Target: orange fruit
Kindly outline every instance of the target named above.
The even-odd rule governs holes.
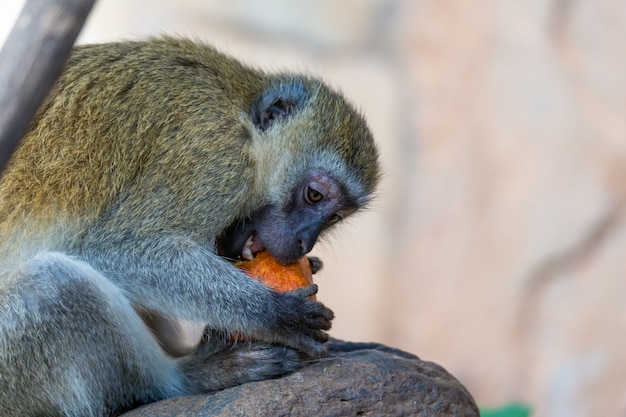
[[[289,265],[282,265],[266,251],[261,251],[253,260],[239,261],[233,264],[241,269],[253,279],[257,279],[265,285],[277,291],[284,292],[307,286],[313,283],[311,267],[308,258],[304,256],[294,263]],[[238,332],[232,332],[229,339],[234,342],[242,342],[249,339],[245,335]],[[316,297],[313,295],[308,298],[315,301]]]
[[[287,265],[282,265],[266,251],[261,251],[253,260],[236,262],[235,265],[244,271],[250,277],[258,280],[267,286],[280,292],[284,292],[307,286],[313,283],[312,273],[309,261],[306,256],[301,258],[293,264]],[[311,296],[311,299],[315,300],[315,296]]]

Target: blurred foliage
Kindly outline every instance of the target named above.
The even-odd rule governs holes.
[[[528,405],[520,403],[514,403],[498,408],[485,408],[481,407],[480,412],[481,417],[529,417],[531,414],[531,409]]]

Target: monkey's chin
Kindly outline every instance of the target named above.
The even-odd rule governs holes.
[[[262,241],[256,234],[252,234],[246,241],[242,249],[241,256],[244,260],[252,261],[255,258],[257,253],[262,252],[265,248]]]

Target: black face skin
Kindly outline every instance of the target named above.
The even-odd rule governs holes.
[[[235,260],[241,256],[243,247],[250,236],[254,236],[256,251],[260,245],[282,264],[291,264],[311,251],[321,232],[338,222],[357,209],[356,204],[348,198],[342,187],[329,176],[321,172],[313,171],[307,175],[296,188],[290,200],[285,206],[267,205],[253,213],[249,218],[234,223],[226,229],[218,239],[218,255]]]

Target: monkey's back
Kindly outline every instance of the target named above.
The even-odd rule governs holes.
[[[81,46],[74,51],[62,75],[36,117],[22,143],[12,158],[0,181],[0,258],[16,248],[15,238],[35,237],[44,228],[76,230],[93,221],[122,199],[151,199],[150,192],[168,192],[172,197],[159,200],[166,210],[172,210],[169,221],[176,221],[175,217],[196,215],[175,210],[176,200],[195,197],[177,189],[182,179],[186,191],[200,187],[219,190],[245,189],[253,179],[253,164],[237,143],[248,139],[247,127],[241,121],[241,109],[247,109],[268,78],[263,74],[252,70],[209,47],[178,39],[165,38],[142,42]],[[222,175],[230,169],[222,161],[228,161],[237,176]],[[140,189],[144,195],[132,195]],[[160,213],[166,220],[168,213]]]

